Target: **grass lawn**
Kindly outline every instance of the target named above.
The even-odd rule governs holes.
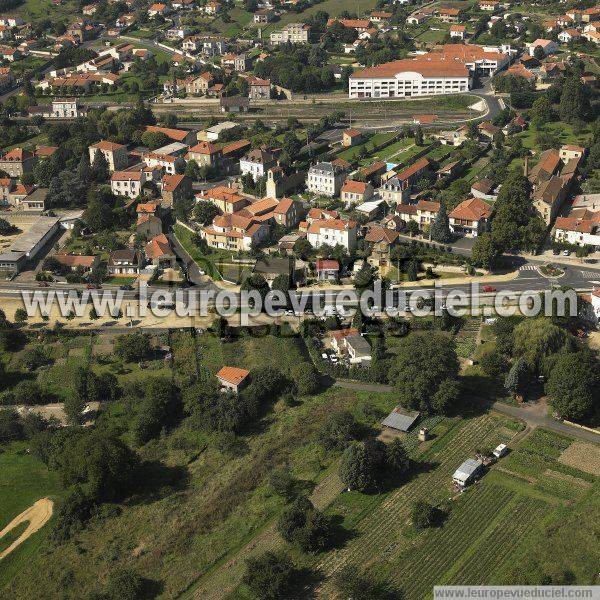
[[[243,29],[251,23],[253,16],[253,14],[239,7],[236,7],[227,12],[232,20],[232,22],[226,23],[219,17],[211,22],[211,26],[215,28],[225,36],[229,38],[234,37],[241,33]]]
[[[365,426],[373,423],[360,408],[366,403],[391,407],[394,403],[393,395],[365,395],[351,391],[333,388],[321,394],[304,400],[291,409],[279,402],[253,435],[240,438],[245,450],[235,458],[218,450],[213,443],[217,437],[184,426],[141,449],[144,458],[164,461],[166,465],[186,472],[190,480],[183,490],[173,491],[156,481],[156,495],[124,506],[122,513],[106,518],[97,518],[72,541],[39,554],[17,575],[8,591],[11,598],[36,597],[34,590],[44,589],[45,597],[52,598],[61,596],[65,572],[74,580],[81,595],[98,588],[107,572],[125,563],[144,576],[164,581],[164,597],[179,597],[214,571],[224,576],[224,588],[232,587],[245,563],[221,570],[229,558],[273,521],[284,506],[284,501],[271,490],[266,480],[267,473],[276,466],[287,464],[295,476],[309,492],[318,482],[323,486],[319,491],[328,503],[339,492],[336,478],[330,486],[326,483],[339,454],[322,448],[315,440],[316,432],[331,414],[346,409],[356,410]],[[129,408],[116,402],[111,408],[111,423],[126,422]],[[265,344],[261,360],[268,361],[268,348]],[[283,352],[289,345],[277,346],[275,352]],[[203,597],[221,597],[217,594]]]
[[[326,0],[322,2],[315,4],[304,11],[300,13],[291,12],[286,12],[279,21],[266,25],[262,30],[263,34],[263,38],[272,32],[280,29],[289,23],[296,22],[305,22],[307,18],[320,11],[324,11],[331,17],[335,17],[344,11],[353,12],[357,11],[357,4],[351,0]],[[365,0],[360,5],[360,13],[367,13],[374,9],[377,3],[376,0]]]
[[[26,0],[14,8],[8,11],[10,14],[19,15],[27,22],[34,22],[45,19],[49,19],[53,22],[63,22],[66,24],[72,20],[73,15],[77,14],[79,5],[72,0],[68,0],[60,5],[54,5],[51,0]]]
[[[222,278],[215,263],[219,258],[225,256],[229,259],[229,252],[225,255],[217,251],[210,254],[203,254],[198,247],[194,243],[192,239],[193,235],[188,229],[179,225],[175,225],[174,230],[176,237],[195,262],[202,268],[208,276],[215,280],[221,280]]]
[[[363,148],[366,150],[384,143],[393,138],[397,134],[394,132],[387,132],[385,133],[377,133],[368,140],[363,143],[353,147],[351,147],[341,152],[337,155],[338,157],[348,161],[352,161],[356,159]]]
[[[427,23],[427,27],[423,27],[421,33],[415,35],[414,39],[417,45],[421,43],[435,43],[440,42],[443,40],[450,28],[450,24],[441,21],[437,19],[430,19]]]
[[[580,133],[576,134],[573,131],[573,127],[569,124],[558,121],[544,125],[543,131],[558,138],[561,144],[586,144],[591,137],[591,131],[589,125],[584,128]],[[530,149],[534,149],[538,152],[540,151],[537,145],[537,136],[540,132],[532,127],[516,136],[521,138],[523,142],[523,146]]]
[[[0,529],[4,528],[11,520],[41,498],[48,497],[55,500],[61,495],[62,489],[57,474],[48,470],[41,461],[26,453],[26,445],[22,443],[14,443],[0,448]],[[46,525],[3,560],[0,572],[0,589],[24,566],[34,557],[48,536],[50,526]]]
[[[137,281],[137,277],[109,277],[103,281],[104,284],[111,285],[133,285]]]
[[[375,577],[381,576],[402,589],[405,598],[419,600],[430,596],[434,584],[497,584],[538,583],[545,572],[554,575],[567,568],[575,574],[577,583],[593,583],[600,552],[594,544],[594,527],[584,528],[574,520],[578,514],[597,515],[598,496],[593,494],[589,475],[573,470],[568,473],[573,479],[561,480],[565,467],[556,461],[559,451],[571,442],[543,430],[536,431],[477,484],[449,505],[449,515],[442,527],[417,533],[411,526],[408,517],[412,502],[420,498],[433,502],[445,502],[449,495],[448,485],[452,471],[477,448],[488,448],[501,441],[508,442],[516,431],[513,422],[490,415],[451,425],[444,421],[432,429],[438,438],[418,457],[435,465],[433,470],[420,474],[400,489],[382,496],[366,496],[352,492],[341,496],[327,510],[332,514],[343,514],[345,525],[358,534],[345,547],[319,560],[327,574],[346,564],[360,569],[367,565]],[[532,486],[529,481],[503,471],[513,467],[509,461],[514,456],[525,455],[524,464],[532,452],[539,452],[546,466]],[[534,545],[536,560],[530,559]],[[547,548],[546,535],[553,547]],[[332,592],[327,583],[324,590]]]

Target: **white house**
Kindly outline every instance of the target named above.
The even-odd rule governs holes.
[[[329,162],[322,162],[310,167],[307,176],[306,183],[308,191],[315,194],[331,197],[335,197],[339,195],[341,188],[346,177],[345,172],[339,167]]]
[[[449,225],[452,232],[458,234],[463,234],[469,237],[476,237],[488,229],[489,218],[492,212],[491,206],[479,198],[471,198],[462,202],[451,211],[449,215]]]
[[[146,173],[143,171],[115,171],[111,176],[111,190],[114,194],[128,197],[132,199],[137,197],[141,193],[142,187],[146,181]]]
[[[593,213],[586,211],[584,218],[572,217],[557,217],[554,229],[554,238],[558,241],[566,242],[570,244],[581,246],[588,246],[595,250],[600,248],[600,213]]]
[[[244,155],[239,162],[241,175],[250,174],[253,178],[256,181],[265,175],[270,168],[276,166],[277,162],[272,152],[266,149],[256,148]]]
[[[357,224],[355,221],[339,219],[330,219],[324,220],[318,219],[312,221],[308,227],[307,234],[307,239],[313,247],[318,248],[324,245],[328,245],[333,247],[340,245],[347,249],[349,252],[356,248],[357,242]]]
[[[55,118],[68,119],[72,119],[85,116],[87,109],[79,104],[78,100],[76,98],[54,99],[51,104],[45,104],[33,107],[29,107],[29,113],[32,117],[38,115],[50,119]]]

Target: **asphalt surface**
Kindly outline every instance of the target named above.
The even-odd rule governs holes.
[[[516,278],[506,281],[494,281],[487,284],[493,286],[496,292],[512,292],[518,295],[528,291],[535,292],[548,291],[557,286],[568,286],[580,291],[589,291],[600,284],[600,270],[585,269],[563,266],[564,272],[563,276],[550,279],[541,275],[534,264],[525,263],[520,269]],[[192,285],[181,290],[183,301],[187,302],[187,297],[194,294],[200,300],[200,293],[207,290],[221,290],[207,277],[202,275],[198,266],[171,234],[170,239],[178,256],[187,266],[189,280]],[[71,290],[85,290],[81,284],[52,284],[52,288],[40,288],[37,282],[13,282],[0,282],[0,297],[17,297],[24,291],[40,291],[45,294],[48,290],[56,290],[67,294]],[[451,279],[445,281],[440,287],[441,296],[444,300],[450,291],[460,291],[465,293],[467,297],[471,297],[472,283],[462,283],[454,284]],[[394,289],[394,302],[402,292],[426,291],[432,293],[437,288],[416,283],[412,285]],[[340,288],[321,288],[310,291],[322,302],[327,293],[332,293]],[[124,299],[135,299],[135,291],[123,291]],[[159,290],[165,290],[165,286],[149,286],[148,290],[150,294]],[[116,292],[119,288],[115,286],[105,286],[102,291]],[[484,277],[479,283],[479,293],[483,295],[482,286],[487,285]],[[349,307],[357,304],[347,300],[341,304]]]

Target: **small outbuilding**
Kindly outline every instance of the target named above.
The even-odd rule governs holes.
[[[234,391],[236,393],[249,382],[250,372],[246,369],[228,366],[223,366],[216,375],[222,387],[223,388]]]
[[[407,432],[417,420],[420,414],[419,412],[412,412],[404,410],[399,404],[393,410],[383,421],[382,426],[404,432]]]
[[[469,458],[462,463],[454,473],[452,479],[455,484],[462,488],[463,488],[474,482],[482,473],[483,469],[483,462],[479,460]]]

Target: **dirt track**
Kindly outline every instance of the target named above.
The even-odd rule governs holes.
[[[35,502],[35,503],[12,520],[5,528],[0,531],[0,540],[18,525],[24,522],[30,522],[25,530],[10,546],[0,553],[0,561],[8,555],[33,534],[43,527],[47,521],[51,518],[53,510],[53,502],[48,498],[43,498]]]

